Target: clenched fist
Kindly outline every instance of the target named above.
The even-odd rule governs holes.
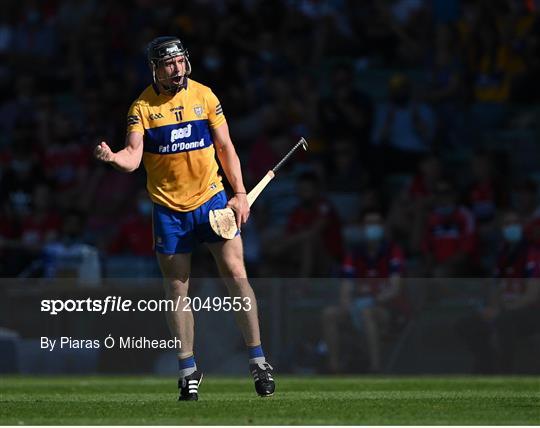
[[[101,142],[95,149],[94,152],[94,156],[99,160],[106,162],[112,162],[114,159],[114,154],[110,148],[105,142]]]

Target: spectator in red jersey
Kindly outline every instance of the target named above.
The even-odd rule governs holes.
[[[135,209],[120,225],[118,233],[111,244],[109,250],[112,254],[126,253],[137,256],[144,257],[154,257],[152,227],[152,213],[153,205],[147,195],[146,191],[139,192]]]
[[[540,263],[540,251],[526,241],[523,234],[524,228],[516,211],[510,211],[503,216],[502,233],[504,242],[500,250],[494,274],[495,280],[486,305],[475,314],[459,321],[456,329],[474,355],[474,373],[492,373],[498,370],[512,373],[514,356],[517,342],[522,338],[540,332]]]
[[[409,307],[404,295],[401,282],[404,266],[404,256],[400,247],[386,238],[383,215],[376,209],[366,209],[362,216],[363,240],[359,246],[344,258],[343,267],[344,278],[341,285],[339,305],[327,307],[323,314],[323,332],[329,355],[329,371],[338,373],[342,368],[340,356],[340,328],[350,320],[358,332],[365,336],[371,371],[378,372],[382,370],[381,353],[381,337],[392,328],[403,324],[409,314]]]
[[[435,187],[434,200],[434,207],[428,217],[424,232],[423,248],[425,256],[425,267],[427,276],[440,277],[451,277],[474,274],[477,269],[476,233],[474,217],[468,209],[458,204],[456,191],[450,181],[446,179],[440,179]]]
[[[317,275],[325,276],[331,273],[333,266],[339,263],[343,255],[343,243],[340,218],[331,202],[321,195],[321,185],[319,177],[313,172],[305,172],[297,179],[297,192],[300,202],[289,216],[285,230],[285,234],[280,240],[269,245],[268,253],[279,261],[292,265],[293,274],[298,274],[305,279]]]

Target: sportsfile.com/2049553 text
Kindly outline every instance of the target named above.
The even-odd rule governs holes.
[[[51,315],[56,315],[63,312],[95,312],[102,315],[111,312],[129,312],[133,311],[148,312],[191,311],[199,312],[200,311],[220,311],[229,312],[250,311],[252,308],[251,298],[247,297],[208,297],[204,298],[198,297],[183,297],[181,296],[176,299],[147,299],[133,300],[124,298],[120,296],[108,296],[103,299],[88,298],[84,299],[41,299],[41,312],[45,312]]]

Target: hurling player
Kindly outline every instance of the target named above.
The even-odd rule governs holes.
[[[239,160],[229,134],[228,126],[218,99],[211,89],[189,78],[191,71],[188,52],[177,37],[158,37],[148,44],[147,57],[152,74],[153,81],[132,104],[127,117],[128,126],[125,148],[114,153],[104,141],[96,147],[94,156],[121,171],[131,172],[138,168],[142,160],[147,173],[147,189],[153,204],[154,247],[164,279],[164,285],[167,297],[174,300],[188,296],[191,256],[195,245],[200,242],[208,247],[226,284],[230,296],[249,300],[250,304],[235,313],[249,353],[249,368],[254,380],[257,393],[261,396],[271,396],[275,389],[271,366],[266,362],[261,345],[256,300],[247,278],[243,257],[242,239],[239,235],[231,240],[225,240],[214,233],[210,227],[208,215],[210,210],[230,207],[235,211],[238,228],[248,220],[249,209]],[[182,348],[178,352],[180,400],[197,400],[202,374],[197,368],[193,351],[194,323],[192,312],[182,310],[181,305],[178,311],[167,312],[167,319],[172,335],[181,340]],[[215,156],[216,154],[235,195],[227,201]]]

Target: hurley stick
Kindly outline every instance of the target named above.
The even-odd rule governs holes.
[[[209,211],[209,218],[210,224],[215,233],[220,236],[227,239],[231,239],[235,237],[238,231],[234,212],[231,208],[226,208],[222,209]],[[277,163],[273,169],[267,172],[267,173],[247,195],[248,203],[250,207],[264,189],[270,182],[274,178],[277,171],[293,154],[300,146],[306,151],[308,147],[307,141],[302,137],[292,149]]]

